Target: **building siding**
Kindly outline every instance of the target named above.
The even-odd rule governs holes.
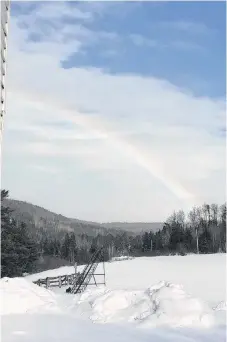
[[[7,56],[7,49],[8,31],[9,19],[10,1],[7,1],[1,0],[1,109],[0,107],[1,113],[1,134],[2,132],[3,118],[4,118],[6,107],[6,76]]]

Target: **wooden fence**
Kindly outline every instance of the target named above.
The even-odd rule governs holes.
[[[61,288],[63,286],[72,285],[75,281],[76,278],[78,278],[79,274],[78,272],[77,274],[73,273],[75,274],[56,276],[58,277],[49,277],[42,279],[37,279],[39,280],[32,282],[35,284],[39,286],[45,286],[46,288],[53,287],[57,287]]]

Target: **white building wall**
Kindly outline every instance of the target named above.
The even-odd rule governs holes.
[[[9,16],[10,2],[9,0],[7,1],[1,0],[1,105],[0,109],[1,119],[1,135],[2,133],[2,128],[3,120],[6,108],[6,72],[7,52],[7,46],[8,30]]]

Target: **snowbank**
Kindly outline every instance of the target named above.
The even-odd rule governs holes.
[[[30,282],[23,278],[4,278],[0,280],[1,304],[1,315],[17,314],[37,312],[44,311],[58,311],[55,294],[51,292]]]
[[[80,296],[79,301],[75,299],[74,309],[81,315],[88,317],[94,322],[99,323],[107,323],[112,322],[123,323],[125,322],[138,324],[145,327],[167,326],[176,327],[198,326],[209,327],[213,325],[214,321],[214,317],[211,309],[204,303],[200,300],[192,297],[186,293],[181,286],[162,281],[158,284],[149,288],[145,291],[111,290],[99,289],[95,291],[88,291]]]
[[[98,288],[95,290],[88,290],[81,295],[72,296],[66,294],[59,296],[22,278],[4,278],[0,280],[0,287],[2,296],[1,315],[32,313],[37,312],[41,313],[52,312],[57,313],[64,312],[69,314],[73,314],[77,317],[86,318],[91,320],[96,323],[131,323],[146,327],[166,326],[173,327],[203,326],[208,327],[212,326],[214,322],[214,317],[211,309],[202,301],[187,294],[185,292],[181,286],[163,281],[143,291],[117,290],[108,290],[104,288]]]
[[[133,257],[129,256],[120,256],[118,257],[113,257],[110,261],[110,262],[121,261],[130,260],[135,259]]]

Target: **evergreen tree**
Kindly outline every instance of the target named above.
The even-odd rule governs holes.
[[[75,234],[73,233],[71,233],[69,237],[69,258],[70,262],[74,262],[76,257],[76,241]]]
[[[94,254],[97,250],[98,248],[96,239],[93,239],[92,242],[89,252],[92,254]]]
[[[145,232],[143,236],[143,247],[142,245],[143,251],[145,251],[151,250],[151,237],[148,232]]]
[[[170,239],[171,229],[171,225],[167,223],[164,223],[163,229],[162,229],[161,233],[160,237],[161,235],[161,243],[164,250],[167,251],[169,249]]]
[[[38,258],[38,251],[37,246],[30,237],[26,225],[23,223],[18,224],[11,216],[12,211],[8,207],[4,206],[3,202],[8,196],[8,192],[2,189],[1,194],[1,225],[2,229],[1,234],[1,277],[7,276],[12,277],[17,276],[21,276],[25,272],[31,272],[34,268],[34,263]]]
[[[69,254],[70,244],[70,238],[68,233],[66,233],[64,239],[63,243],[62,244],[61,251],[61,255],[64,259],[68,260],[69,258],[70,252]]]
[[[159,231],[155,233],[153,247],[153,249],[157,251],[161,251],[163,248],[162,241],[162,237],[160,229]]]
[[[211,234],[207,228],[205,228],[201,235],[199,237],[199,249],[201,253],[208,253],[212,251],[212,239]]]
[[[186,228],[184,232],[184,245],[187,251],[188,252],[193,251],[194,247],[193,242],[193,236],[191,230],[188,228]]]
[[[170,250],[180,252],[182,248],[182,244],[184,243],[184,232],[182,227],[181,226],[178,222],[173,222],[171,229],[170,240]]]

